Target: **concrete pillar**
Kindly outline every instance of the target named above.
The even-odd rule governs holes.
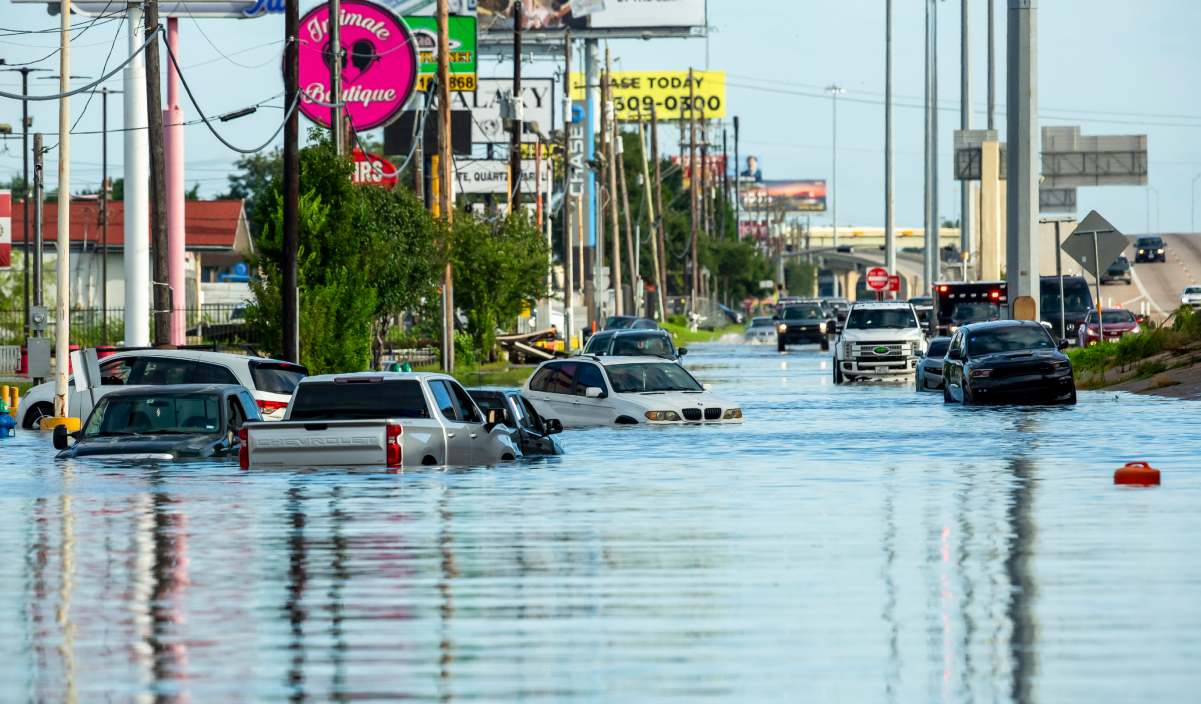
[[[166,209],[168,236],[168,285],[171,292],[172,310],[170,330],[170,343],[177,346],[185,344],[185,310],[187,306],[185,275],[185,200],[184,165],[185,161],[183,124],[184,119],[179,97],[179,75],[174,63],[167,61],[167,105],[163,112],[165,179],[167,196]],[[175,56],[179,57],[178,18],[170,16],[167,20],[168,31],[167,36],[168,45]]]
[[[999,177],[999,143],[995,141],[985,141],[981,147],[980,222],[979,280],[995,281],[1001,278],[1002,243],[1004,230],[1001,221],[1004,198],[1001,189],[1002,183]]]
[[[124,134],[124,248],[123,252],[125,321],[124,342],[127,347],[144,347],[149,345],[150,277],[149,236],[149,149],[147,131],[147,112],[144,55],[139,53],[123,70]],[[131,55],[144,43],[141,34],[142,12],[140,4],[130,3],[127,8],[128,49]]]
[[[860,275],[858,271],[847,271],[845,278],[845,287],[844,285],[845,296],[848,300],[853,301],[857,300],[856,291],[857,293],[857,285],[860,279]]]
[[[1006,261],[1006,275],[1008,296],[1012,317],[1029,317],[1033,308],[1033,319],[1037,319],[1040,288],[1039,250],[1035,241],[1038,230],[1039,202],[1039,132],[1037,112],[1037,0],[1009,0],[1007,35],[1007,179],[1013,191],[1007,194]],[[1022,300],[1030,304],[1023,311]]]

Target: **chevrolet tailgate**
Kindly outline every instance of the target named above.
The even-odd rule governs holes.
[[[382,466],[386,464],[386,420],[285,421],[246,423],[250,466],[286,466],[295,467],[318,466],[356,466],[367,465]]]

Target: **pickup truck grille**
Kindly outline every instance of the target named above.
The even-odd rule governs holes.
[[[910,342],[879,342],[877,343],[855,343],[853,350],[853,356],[863,358],[888,358],[903,357],[911,351]]]

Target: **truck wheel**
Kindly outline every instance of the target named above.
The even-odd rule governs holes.
[[[835,385],[840,385],[844,383],[844,378],[840,368],[839,362],[837,358],[833,358],[833,381]]]
[[[829,351],[830,347],[830,342],[828,337],[823,336],[820,343],[820,351]]]
[[[781,353],[786,352],[786,344],[782,339],[778,338],[777,343],[777,351]]]

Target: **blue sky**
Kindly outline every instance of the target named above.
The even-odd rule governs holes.
[[[829,178],[831,167],[831,110],[821,88],[834,81],[848,89],[839,107],[839,224],[880,225],[883,218],[883,0],[709,0],[711,32],[709,40],[613,41],[610,48],[626,70],[703,68],[727,70],[729,113],[742,117],[743,153],[757,154],[767,178]],[[1193,0],[1151,0],[1141,3],[1060,0],[1039,3],[1039,107],[1043,124],[1080,124],[1085,134],[1149,134],[1151,228],[1162,232],[1190,229],[1190,183],[1201,170],[1201,93],[1193,87],[1201,66],[1201,45],[1194,34],[1201,25],[1201,4]],[[270,99],[280,93],[281,17],[269,16],[251,20],[181,20],[181,51],[185,72],[207,113],[213,115]],[[897,224],[919,226],[922,213],[922,109],[922,95],[924,2],[896,0],[894,35]],[[939,3],[940,197],[943,217],[958,217],[958,185],[951,180],[951,137],[959,122],[959,2]],[[58,22],[42,8],[0,0],[0,56],[11,64],[40,58],[58,46],[55,34],[10,35],[9,29],[52,29]],[[236,154],[221,146],[201,124],[187,128],[187,181],[209,196],[220,192]],[[1148,190],[1138,186],[1080,189],[1079,210],[1098,209],[1125,232],[1146,230]],[[73,73],[99,77],[114,38],[118,41],[110,65],[120,62],[125,41],[121,22],[93,26],[73,44]],[[986,0],[973,0],[974,127],[984,126]],[[276,107],[217,127],[236,145],[261,144],[277,126],[283,112]],[[73,190],[100,182],[100,136],[76,135],[73,139]],[[997,0],[998,128],[1004,130],[1005,0]],[[81,132],[100,129],[99,97],[80,115],[87,97],[72,100],[72,117]],[[20,140],[0,141],[0,174],[20,172]],[[35,129],[55,131],[58,117],[52,104],[34,104]],[[0,121],[19,126],[19,103],[0,100]],[[110,136],[110,175],[120,176],[121,138]],[[492,59],[481,61],[480,75],[510,75],[509,66]],[[17,74],[0,74],[0,87],[10,91],[20,87]],[[526,75],[550,75],[556,66],[539,60]],[[110,123],[121,121],[120,97],[110,98]],[[54,81],[32,80],[32,92],[53,92]],[[57,70],[57,56],[41,65]],[[197,114],[185,103],[187,118]],[[109,86],[120,89],[119,75]]]

